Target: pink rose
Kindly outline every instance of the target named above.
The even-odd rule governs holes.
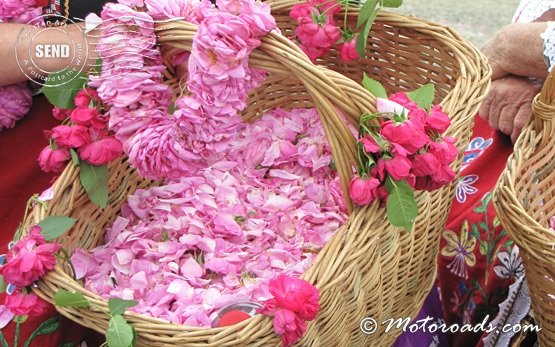
[[[411,100],[406,93],[402,92],[392,94],[387,98],[391,101],[395,102],[400,105],[406,108],[411,108],[418,107],[416,103]]]
[[[312,12],[311,7],[309,3],[299,3],[294,5],[291,9],[290,13],[290,17],[296,20],[298,20],[301,18],[307,17],[311,17]]]
[[[120,141],[114,138],[107,137],[92,142],[84,146],[79,149],[79,154],[82,159],[93,165],[103,165],[108,163],[122,155],[123,147]]]
[[[300,40],[305,44],[316,47],[329,48],[339,40],[340,36],[340,31],[338,27],[331,23],[331,21],[320,24],[315,22],[310,18],[302,18],[297,29],[297,34]]]
[[[61,125],[52,129],[52,137],[55,141],[57,145],[64,147],[78,148],[83,146],[91,142],[91,137],[87,127],[80,125],[69,126],[65,125]]]
[[[401,145],[394,144],[393,154],[391,158],[380,158],[378,161],[378,171],[382,172],[384,171],[388,173],[394,180],[398,180],[405,179],[409,176],[412,165],[411,161],[406,157],[406,153]]]
[[[39,165],[44,172],[49,172],[58,173],[62,172],[65,167],[66,163],[70,158],[70,153],[68,148],[63,148],[53,149],[49,146],[46,146],[41,152],[38,159]]]
[[[77,108],[72,111],[71,116],[71,121],[77,124],[87,126],[91,126],[97,129],[101,129],[105,128],[107,121],[99,118],[99,113],[97,109],[91,108]]]
[[[356,176],[352,178],[349,187],[349,195],[355,204],[362,206],[367,205],[371,203],[376,199],[377,195],[377,190],[380,185],[380,181],[375,178],[368,178],[366,179]]]
[[[418,126],[418,124],[410,120],[406,120],[401,123],[398,123],[392,120],[382,123],[381,135],[389,141],[389,142],[397,144],[401,146],[410,154],[416,153],[419,150],[429,141],[429,138],[422,127]]]
[[[312,55],[311,59],[324,55],[331,47],[334,44],[338,41],[341,36],[339,28],[333,24],[333,19],[328,17],[324,23],[317,23],[310,17],[302,17],[299,21],[296,31],[297,36],[305,48],[305,51],[309,57]],[[319,56],[315,53],[321,54]]]
[[[447,130],[451,123],[450,119],[447,114],[442,111],[442,107],[440,105],[436,105],[431,108],[429,115],[426,120],[426,124],[428,128],[438,131],[441,134]]]
[[[70,117],[71,113],[72,110],[64,109],[62,109],[58,107],[54,107],[52,111],[52,114],[54,118],[58,120],[63,121],[67,118]]]
[[[425,176],[432,175],[436,169],[442,165],[437,158],[433,153],[428,152],[421,155],[416,156],[413,161],[412,171],[414,175],[419,176]]]
[[[367,134],[364,137],[359,140],[362,144],[364,146],[364,150],[368,153],[371,154],[376,153],[380,153],[382,149],[381,148],[374,140],[371,135]]]
[[[351,61],[360,58],[355,46],[355,41],[357,40],[353,39],[351,40],[343,43],[339,45],[340,57],[343,61]]]
[[[444,138],[442,142],[430,142],[428,152],[433,153],[436,157],[440,163],[448,165],[454,162],[458,154],[458,150],[454,143],[456,142],[456,138],[448,137]]]
[[[17,316],[38,316],[46,312],[49,306],[47,302],[43,300],[33,293],[28,294],[24,294],[18,291],[10,295],[5,296],[5,305],[11,312]]]
[[[279,275],[279,276],[269,281],[269,287],[270,293],[274,296],[275,304],[279,307],[285,308],[297,313],[302,320],[314,320],[320,308],[319,302],[319,294],[317,289],[305,280],[299,279],[284,275]]]
[[[274,316],[274,329],[276,333],[282,336],[282,340],[283,346],[290,346],[299,340],[304,334],[306,330],[306,326],[305,321],[309,321],[315,319],[320,308],[318,291],[314,286],[303,280],[284,275],[280,275],[269,282],[269,289],[274,298],[266,301],[263,308],[259,310],[260,313]]]
[[[76,95],[74,99],[74,104],[75,104],[77,108],[87,108],[89,107],[90,99],[88,95],[84,90],[80,90]]]
[[[325,55],[329,50],[329,48],[319,48],[301,44],[300,47],[304,53],[308,56],[310,60],[314,62],[319,58]]]
[[[0,130],[3,128],[12,128],[15,124],[15,122],[27,114],[32,104],[32,97],[31,92],[27,86],[23,83],[0,87]]]
[[[278,309],[275,313],[273,323],[274,330],[276,334],[281,335],[282,341],[282,346],[287,347],[294,345],[297,342],[303,337],[306,331],[306,323],[295,314],[295,312],[285,309]]]
[[[40,233],[40,227],[33,227],[28,235],[19,240],[9,252],[6,257],[7,263],[0,268],[0,273],[6,282],[21,288],[26,287],[32,284],[54,268],[56,264],[56,260],[55,253],[62,249],[60,244],[46,243],[44,238]]]
[[[335,0],[308,0],[309,4],[320,9],[321,14],[325,14],[331,17],[332,17],[337,14],[342,10],[342,6],[341,3]]]

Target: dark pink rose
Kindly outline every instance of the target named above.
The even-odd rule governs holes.
[[[340,57],[343,61],[351,61],[360,58],[355,46],[355,41],[357,40],[353,39],[351,40],[343,43],[339,45]]]
[[[6,282],[21,288],[26,287],[32,284],[54,268],[56,264],[56,260],[55,253],[61,249],[61,245],[52,243],[46,243],[45,239],[40,233],[40,227],[31,228],[30,234],[20,239],[6,255],[7,263],[0,268],[0,273]]]
[[[54,107],[52,111],[52,114],[54,118],[58,120],[63,121],[69,117],[70,117],[71,113],[71,110],[66,109],[62,109],[58,107]]]
[[[61,125],[52,129],[52,137],[55,141],[57,145],[64,147],[78,148],[83,146],[91,142],[91,137],[87,127],[80,125],[66,126],[68,125]]]
[[[97,129],[101,129],[105,128],[107,120],[99,118],[99,113],[97,109],[91,108],[77,108],[72,111],[71,116],[71,121],[78,124],[85,126],[91,126]]]
[[[6,295],[4,304],[15,316],[39,316],[47,311],[49,306],[47,302],[43,300],[33,293],[28,294],[24,294],[18,291],[10,295]]]
[[[421,155],[414,156],[413,162],[412,171],[414,175],[419,176],[426,176],[431,175],[442,165],[437,158],[433,153],[428,152]]]
[[[409,154],[415,153],[419,150],[429,141],[429,137],[425,132],[423,127],[418,126],[418,124],[409,119],[400,123],[390,120],[382,123],[381,135],[392,143],[398,144],[404,148]]]
[[[427,116],[426,124],[428,128],[438,131],[440,134],[446,131],[451,123],[450,119],[447,114],[442,111],[442,107],[440,105],[436,105],[432,107],[428,117]]]
[[[287,347],[294,345],[297,342],[303,337],[306,331],[306,323],[295,314],[295,312],[285,309],[277,309],[274,315],[273,325],[275,333],[281,336],[282,342],[282,346]]]
[[[57,149],[53,149],[49,146],[46,146],[41,152],[38,159],[39,165],[44,172],[48,172],[59,173],[63,171],[67,162],[70,158],[70,153],[68,148],[61,147]]]
[[[106,164],[122,155],[123,147],[120,141],[114,138],[106,137],[90,143],[80,148],[79,152],[80,158],[84,160],[93,165],[102,165]]]
[[[355,204],[362,206],[367,205],[371,203],[376,199],[377,195],[377,190],[380,184],[379,180],[375,178],[363,178],[356,176],[352,178],[349,187],[349,195]]]
[[[450,137],[446,137],[448,138],[444,138],[442,142],[430,142],[428,152],[433,153],[436,157],[440,163],[448,165],[454,162],[458,154],[458,148],[454,145],[457,139]]]
[[[359,140],[362,144],[363,146],[365,151],[370,154],[379,153],[380,153],[382,149],[381,148],[374,140],[371,135],[367,134],[364,137]]]
[[[312,12],[310,4],[306,3],[298,3],[300,4],[295,4],[291,9],[290,13],[290,17],[296,20],[299,20],[300,18],[307,17],[311,17]]]

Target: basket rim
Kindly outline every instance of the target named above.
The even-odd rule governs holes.
[[[450,49],[462,69],[452,88],[441,102],[448,111],[455,106],[456,100],[452,100],[453,96],[457,90],[464,91],[478,98],[478,103],[485,96],[485,92],[489,87],[489,78],[491,71],[483,55],[453,30],[444,26],[423,20],[398,14],[381,12],[376,21],[390,23],[412,29],[439,38],[443,38],[442,42]],[[257,315],[241,323],[223,328],[201,328],[181,325],[161,319],[150,317],[129,311],[125,311],[124,315],[131,323],[143,325],[147,324],[162,324],[171,330],[173,326],[180,336],[184,338],[199,331],[208,331],[220,336],[230,334],[241,329],[249,331],[262,321],[267,321],[263,329],[257,325],[256,331],[271,330],[271,321],[265,317]],[[50,287],[53,281],[64,283],[64,289],[79,291],[101,308],[107,309],[107,301],[101,298],[98,294],[88,291],[69,275],[57,264],[55,269],[38,282],[38,287],[32,290],[46,301],[53,303],[53,299],[40,290],[41,286]],[[63,189],[72,178],[78,177],[78,170],[70,162],[54,186],[55,194]],[[342,82],[341,86],[347,91],[355,93],[359,88],[358,84],[340,74],[326,69],[329,73],[328,77],[336,83]],[[353,212],[320,253],[308,271],[301,277],[306,279],[323,256],[325,250],[332,244],[334,239],[340,239],[341,231],[347,228],[354,214]],[[28,223],[41,220],[48,212],[40,206],[30,215]],[[74,316],[73,312],[80,312],[89,311],[89,309],[75,309],[55,306],[59,312],[70,319]],[[296,0],[278,0],[270,2],[272,6],[277,6],[276,9],[282,9],[297,2]],[[376,203],[366,208],[358,208],[354,211],[374,212],[379,208]],[[365,106],[367,108],[375,108],[375,98],[367,93],[368,100]],[[106,330],[93,324],[90,328],[102,333]],[[351,8],[348,15],[357,15],[359,9]],[[473,84],[480,84],[483,88],[474,88]],[[481,89],[482,93],[477,93],[474,89]],[[325,68],[318,66],[319,70]]]

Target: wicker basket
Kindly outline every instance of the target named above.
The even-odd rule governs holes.
[[[514,152],[509,159],[506,167],[497,184],[493,199],[496,210],[503,226],[519,247],[524,264],[526,277],[530,291],[535,320],[541,328],[539,335],[540,346],[555,346],[555,232],[548,229],[549,220],[555,213],[555,72],[552,72],[546,81],[541,92],[534,101],[532,121],[525,127],[515,145]]]
[[[375,99],[350,77],[358,81],[364,72],[379,80],[390,90],[411,90],[431,81],[436,86],[437,102],[441,102],[454,121],[447,135],[460,138],[457,145],[461,151],[468,143],[473,117],[489,86],[489,68],[484,58],[471,46],[448,28],[412,18],[391,14],[382,14],[377,20],[366,57],[352,63],[340,63],[335,52],[319,63],[340,72],[313,65],[297,47],[284,36],[273,33],[264,38],[261,46],[251,55],[251,65],[269,71],[270,76],[261,87],[251,93],[245,119],[250,120],[275,107],[318,107],[344,187],[349,181],[354,161],[354,139],[336,110],[341,110],[348,120],[356,124],[361,113],[375,110]],[[348,220],[321,252],[313,265],[303,278],[314,284],[320,291],[322,308],[317,319],[309,324],[307,333],[299,346],[390,346],[399,334],[399,330],[385,334],[382,326],[374,335],[366,336],[359,331],[361,318],[372,317],[378,322],[391,318],[416,316],[434,280],[439,236],[449,208],[454,186],[449,186],[432,193],[422,192],[417,195],[420,213],[410,234],[388,224],[384,209],[377,204],[368,207],[352,209]],[[79,182],[77,168],[69,165],[54,185],[55,195],[46,208],[38,205],[27,222],[27,226],[49,215],[67,215],[79,220],[71,234],[59,240],[69,251],[77,247],[92,248],[102,243],[104,229],[115,217],[128,194],[154,183],[142,179],[123,160],[110,166],[110,202],[102,211],[89,201]],[[155,346],[278,346],[281,340],[273,332],[271,319],[259,315],[229,328],[209,329],[186,327],[128,312],[125,317],[136,328],[139,345]],[[59,288],[82,293],[98,307],[107,308],[106,301],[86,290],[71,277],[70,269],[58,266],[33,288],[37,294],[50,302]],[[159,41],[168,55],[177,49],[189,51],[196,26],[183,22],[174,22],[158,26]],[[77,322],[103,333],[108,325],[108,317],[104,312],[85,309],[57,307],[62,314]],[[283,34],[288,36],[294,28],[287,15],[294,1],[284,1],[271,4]],[[168,83],[178,84],[170,69],[168,73]],[[349,21],[356,21],[357,12],[352,9]],[[454,170],[460,167],[460,155]]]

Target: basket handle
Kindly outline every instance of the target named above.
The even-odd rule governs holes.
[[[545,81],[540,92],[534,99],[532,109],[533,125],[537,132],[543,134],[540,146],[541,149],[546,145],[555,129],[554,130],[555,112],[555,69],[552,69]]]

